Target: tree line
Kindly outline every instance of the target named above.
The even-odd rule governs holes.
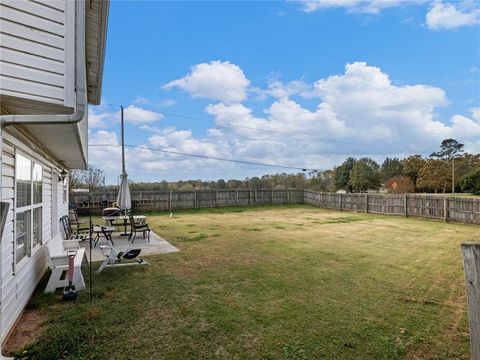
[[[329,185],[331,190],[344,190],[348,192],[364,192],[370,190],[379,190],[382,186],[386,190],[393,193],[406,193],[421,192],[442,193],[459,191],[480,194],[480,154],[474,154],[464,153],[463,149],[464,145],[453,139],[444,139],[441,144],[439,151],[431,153],[429,157],[423,157],[419,155],[412,155],[403,159],[393,158],[386,158],[381,165],[369,158],[356,159],[352,157],[346,159],[341,165],[334,168]]]
[[[236,179],[221,179],[214,181],[190,180],[170,182],[165,181],[153,182],[136,182],[130,181],[130,190],[135,191],[179,190],[232,189],[265,188],[308,188],[316,191],[331,192],[339,191],[354,192],[377,191],[383,189],[392,193],[410,193],[419,192],[440,193],[461,191],[480,195],[480,154],[470,154],[463,151],[464,145],[453,139],[445,139],[440,146],[440,150],[426,157],[416,154],[402,159],[396,158],[387,158],[380,164],[368,157],[357,158],[349,157],[344,162],[330,170],[305,172],[294,174],[283,173],[264,175],[260,177],[248,177],[242,180]],[[70,178],[71,188],[85,187],[89,183],[94,191],[116,191],[119,187],[111,185],[104,186],[104,175],[101,170],[90,167],[88,171],[77,171],[72,173]]]

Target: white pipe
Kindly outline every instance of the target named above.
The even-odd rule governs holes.
[[[0,202],[3,198],[2,182],[3,144],[3,131],[6,126],[18,124],[38,125],[57,124],[74,124],[79,122],[84,118],[87,106],[85,83],[86,70],[85,55],[85,0],[75,1],[76,5],[75,13],[76,27],[75,62],[75,82],[76,100],[75,111],[71,114],[49,115],[0,115]],[[0,359],[11,359],[5,358],[2,354],[1,344],[3,337],[3,312],[0,308]],[[2,261],[0,261],[0,302],[2,298],[2,283],[1,279],[2,269]]]

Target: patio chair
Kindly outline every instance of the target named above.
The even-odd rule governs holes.
[[[131,229],[129,239],[133,243],[135,239],[136,235],[137,232],[141,232],[143,236],[144,240],[146,238],[149,243],[150,241],[150,230],[147,222],[146,221],[136,222],[133,215],[129,213],[129,217]]]
[[[83,222],[79,220],[77,211],[73,208],[71,208],[70,210],[69,208],[69,213],[68,217],[69,219],[70,227],[76,231],[76,232],[89,230],[89,224],[86,223],[88,222]]]
[[[72,229],[70,221],[68,215],[65,215],[60,218],[63,227],[65,238],[65,240],[77,240],[79,241],[88,240],[90,236],[90,228],[83,229],[75,231]]]

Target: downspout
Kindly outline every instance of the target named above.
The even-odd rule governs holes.
[[[0,115],[0,202],[3,198],[3,186],[2,181],[3,173],[2,169],[3,159],[3,131],[6,126],[26,124],[30,125],[75,124],[79,122],[84,118],[87,106],[85,83],[86,72],[85,51],[85,0],[75,1],[76,5],[75,26],[76,30],[75,59],[75,86],[76,98],[75,111],[71,114],[49,115]],[[3,341],[3,309],[0,307],[0,359],[7,359],[2,355],[1,344]],[[2,261],[0,261],[0,306],[2,306],[2,283],[1,279],[2,275]]]

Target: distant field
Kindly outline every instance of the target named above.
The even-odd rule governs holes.
[[[469,344],[460,241],[480,241],[479,227],[408,218],[370,215],[322,210],[306,206],[269,207],[217,209],[179,212],[171,218],[166,214],[153,215],[148,218],[154,230],[179,248],[180,252],[148,258],[153,266],[137,269],[110,269],[94,277],[94,298],[91,303],[86,292],[82,293],[76,304],[59,304],[55,297],[36,294],[30,306],[48,317],[43,334],[25,355],[35,359],[290,359],[414,359],[469,359]]]

